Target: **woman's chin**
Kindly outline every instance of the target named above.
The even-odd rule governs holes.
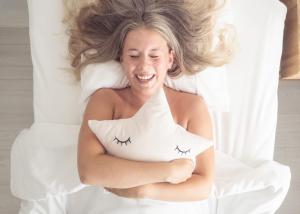
[[[138,80],[134,81],[131,85],[132,88],[137,90],[139,93],[147,95],[151,95],[157,91],[157,89],[163,86],[163,83],[158,81],[155,79],[148,81],[140,81]]]

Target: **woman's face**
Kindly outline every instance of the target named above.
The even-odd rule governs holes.
[[[170,69],[173,63],[173,52],[169,50],[166,40],[157,32],[153,30],[141,27],[141,28],[136,29],[129,32],[128,33],[125,39],[121,59],[122,68],[126,75],[129,81],[132,90],[141,94],[146,95],[151,95],[155,92],[157,88],[162,86],[168,69]]]

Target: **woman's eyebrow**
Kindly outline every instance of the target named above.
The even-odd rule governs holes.
[[[126,50],[130,51],[138,51],[138,49],[134,48],[130,48]]]
[[[154,48],[149,51],[160,51],[162,49],[158,48]]]

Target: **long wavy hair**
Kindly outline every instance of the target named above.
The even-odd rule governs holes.
[[[67,25],[67,32],[69,35],[69,42],[68,46],[69,50],[70,63],[77,78],[80,79],[80,73],[85,66],[92,63],[98,63],[113,60],[120,61],[124,41],[128,32],[139,27],[145,27],[156,31],[161,34],[166,41],[170,49],[174,51],[174,62],[172,68],[168,71],[168,75],[172,77],[177,76],[181,73],[192,74],[199,72],[210,66],[220,66],[228,62],[231,58],[233,54],[233,37],[227,35],[232,35],[232,28],[228,26],[218,31],[215,30],[216,18],[220,10],[225,2],[220,3],[220,0],[84,0],[65,0],[66,15],[64,21]],[[214,46],[214,41],[217,37],[219,41]]]

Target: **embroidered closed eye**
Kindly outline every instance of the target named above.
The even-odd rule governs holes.
[[[124,144],[127,146],[128,143],[131,143],[130,137],[126,140],[125,141],[119,140],[116,136],[113,141],[117,141],[116,142],[118,145],[120,142],[121,146]]]
[[[180,155],[185,155],[190,152],[190,149],[189,149],[185,151],[181,150],[178,146],[177,144],[177,147],[174,149],[178,151],[178,153],[182,154]]]

